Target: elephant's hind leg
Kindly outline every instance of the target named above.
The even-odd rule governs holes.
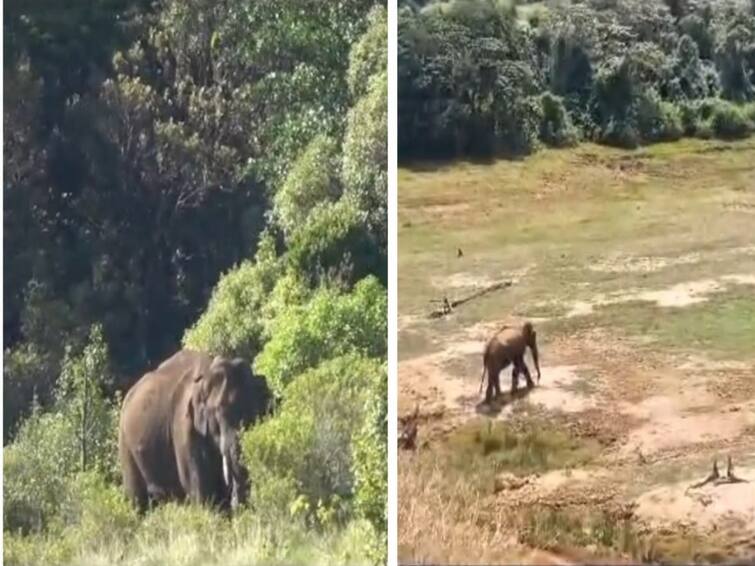
[[[488,381],[485,400],[488,403],[490,403],[494,397],[498,397],[500,394],[500,368],[488,368]]]

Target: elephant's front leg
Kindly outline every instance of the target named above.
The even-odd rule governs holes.
[[[531,375],[527,366],[524,360],[523,355],[514,360],[514,369],[512,372],[512,391],[514,391],[518,385],[518,375],[520,372],[524,374],[526,381],[528,390],[534,387],[534,383],[532,380]]]
[[[217,476],[216,470],[212,470],[207,458],[207,456],[201,448],[197,446],[189,446],[184,452],[183,457],[178,457],[178,468],[180,480],[185,492],[187,499],[194,503],[199,504],[216,503],[212,500],[216,490],[217,478],[213,481],[214,476]]]
[[[531,375],[528,368],[526,364],[522,361],[521,366],[522,372],[524,373],[526,380],[527,384],[527,388],[530,389],[534,387],[534,383],[532,380]]]

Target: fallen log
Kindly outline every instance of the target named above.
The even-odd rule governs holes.
[[[506,280],[489,285],[478,290],[467,296],[456,300],[450,301],[445,297],[442,299],[434,299],[429,302],[438,302],[442,303],[440,307],[432,311],[429,315],[430,318],[439,318],[449,314],[457,307],[488,294],[495,291],[512,286],[514,281]]]

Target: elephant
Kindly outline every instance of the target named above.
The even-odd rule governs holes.
[[[505,326],[498,331],[486,344],[483,356],[483,368],[481,378],[481,387],[487,372],[488,380],[485,401],[489,403],[495,395],[500,395],[500,372],[510,364],[513,364],[511,394],[516,392],[518,384],[518,373],[523,372],[526,378],[528,389],[534,386],[528,369],[524,361],[524,357],[527,347],[529,347],[537,370],[538,384],[541,376],[539,364],[539,356],[536,338],[536,332],[531,322],[527,321],[521,327]]]
[[[125,491],[140,512],[144,512],[150,504],[170,499],[187,500],[210,505],[227,511],[245,501],[249,475],[240,460],[239,433],[242,428],[263,418],[271,409],[272,394],[264,377],[254,376],[248,363],[241,358],[230,359],[185,349],[175,354],[135,383],[124,397],[119,420],[119,454]]]

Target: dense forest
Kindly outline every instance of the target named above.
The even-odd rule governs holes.
[[[755,2],[740,0],[553,0],[541,2],[494,0],[404,1],[399,2],[399,156],[404,160],[465,156],[526,155],[541,145],[564,147],[586,140],[629,148],[653,142],[675,140],[685,136],[733,138],[748,136],[755,130],[755,31]]]
[[[386,441],[387,27],[385,3],[372,0],[255,2],[250,0],[84,0],[56,2],[6,2],[4,17],[4,496],[5,560],[6,564],[337,563],[381,562],[385,556]],[[253,482],[248,506],[230,520],[206,509],[165,504],[141,519],[122,496],[116,452],[116,426],[121,397],[136,380],[183,345],[217,354],[244,356],[267,379],[278,400],[274,415],[245,433],[241,445]]]

